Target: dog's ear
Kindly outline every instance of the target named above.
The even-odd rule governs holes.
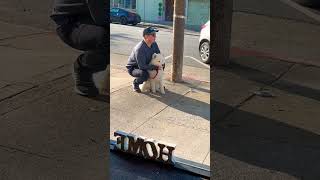
[[[154,59],[158,56],[157,55],[155,52],[152,56],[152,59]]]

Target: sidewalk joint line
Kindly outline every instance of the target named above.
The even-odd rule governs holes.
[[[4,145],[0,145],[0,147],[16,151],[31,155],[47,159],[53,160],[55,159],[48,156],[43,155],[36,153],[21,149],[17,148]]]
[[[39,85],[35,85],[31,87],[18,92],[8,96],[1,99],[0,98],[0,102],[2,102],[8,99],[10,99],[18,95],[28,91],[35,88],[39,87]]]
[[[29,51],[33,49],[21,48],[17,47],[11,44],[0,44],[0,47],[11,48],[17,50],[22,50]]]
[[[32,29],[35,30],[46,32],[54,32],[50,30],[49,30],[45,28],[36,27],[34,26],[30,26],[23,24],[18,24],[13,22],[9,22],[5,20],[1,19],[0,18],[0,23],[12,25],[21,27],[26,28]]]
[[[272,82],[271,83],[269,86],[272,86],[285,75],[290,71],[291,71],[291,69],[298,63],[293,63],[287,70],[282,73]]]
[[[49,81],[47,81],[37,85],[35,85],[32,87],[18,93],[16,93],[8,97],[1,99],[0,98],[0,103],[1,103],[9,99],[15,98],[17,96],[24,93],[28,92],[33,89],[39,88],[46,84],[52,83],[53,82],[64,78],[68,76],[70,76],[70,74],[69,74],[62,76]],[[32,101],[27,101],[25,104],[29,102],[32,102],[30,103],[37,101],[46,97],[48,97],[59,92],[68,88],[72,87],[71,84],[70,86],[63,88],[52,93],[47,94],[47,95],[36,98],[31,100]],[[0,116],[2,116],[14,111],[15,111],[25,106],[23,105],[19,106],[17,106],[13,108],[12,108],[8,111],[6,111],[0,114]]]
[[[11,36],[5,38],[1,38],[0,41],[10,40],[20,38],[28,37],[38,35],[44,34],[48,34],[53,33],[51,31],[49,32],[45,32],[33,33],[21,35]]]
[[[119,91],[123,89],[131,86],[132,85],[127,85],[125,86],[120,88],[115,90],[116,91],[111,92],[111,94],[112,94]]]
[[[62,89],[58,90],[57,90],[44,96],[39,97],[26,102],[22,105],[21,106],[17,106],[12,108],[8,111],[6,111],[0,114],[0,116],[3,116],[14,111],[18,110],[22,108],[28,103],[35,103],[35,102],[40,100],[46,97],[48,97],[55,94],[67,89],[73,86],[69,86]]]
[[[50,73],[63,68],[63,67],[70,66],[70,64],[63,64],[65,65],[61,65],[57,67],[47,71],[33,75],[31,78],[35,78],[39,76],[44,75],[48,73]],[[71,73],[68,73],[68,75],[71,75]]]
[[[209,151],[202,162],[203,165],[204,163],[204,162],[210,153],[210,149],[209,147]]]
[[[252,99],[252,98],[256,96],[256,94],[252,93],[252,94],[239,103],[233,107],[232,108],[230,111],[226,112],[226,113],[221,119],[214,122],[214,124],[219,123],[224,120],[231,114],[241,107],[247,102]],[[283,72],[269,84],[261,87],[258,89],[262,90],[266,87],[268,86],[272,86],[274,83],[280,79],[292,69],[296,64],[297,63],[293,63],[287,70]]]
[[[2,99],[0,99],[0,102],[2,102],[8,99],[10,99],[18,95],[26,92],[33,89],[40,87],[42,85],[50,83],[66,77],[71,75],[71,73],[68,73],[68,74],[55,78],[49,81],[45,81],[39,84],[33,85],[32,83],[28,82],[23,82],[23,83],[32,85],[32,87],[25,89],[19,92],[13,94],[7,97],[5,97]],[[41,75],[54,71],[61,68],[65,66],[66,65],[61,65],[63,66],[60,66],[52,70],[42,73],[35,75],[31,77],[31,82],[33,77],[34,78]],[[1,89],[11,86],[12,85],[9,84],[5,85],[6,86],[0,88]]]

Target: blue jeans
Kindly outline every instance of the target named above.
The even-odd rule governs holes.
[[[132,76],[137,78],[134,81],[135,84],[142,84],[143,82],[148,80],[149,76],[149,74],[147,70],[143,70],[136,68],[132,67],[128,69],[128,73]]]
[[[74,17],[66,20],[67,23],[59,24],[56,30],[58,35],[64,43],[75,49],[79,50],[84,52],[77,58],[81,68],[89,69],[90,71],[95,72],[105,70],[110,61],[108,53],[109,47],[109,37],[106,28],[101,26],[95,25],[92,19],[87,17],[83,17]]]

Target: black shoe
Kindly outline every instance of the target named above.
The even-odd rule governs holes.
[[[141,93],[141,91],[139,87],[139,84],[135,82],[135,81],[134,79],[133,86],[133,91],[138,92],[136,93]]]
[[[75,82],[75,87],[74,89],[77,94],[84,96],[93,97],[99,95],[99,92],[94,83],[92,78],[93,72],[87,68],[81,66],[78,62],[78,60],[74,63],[73,74]]]

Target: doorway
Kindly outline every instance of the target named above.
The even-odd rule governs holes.
[[[165,12],[165,21],[173,21],[174,5],[174,0],[165,0],[165,6],[164,4]]]

